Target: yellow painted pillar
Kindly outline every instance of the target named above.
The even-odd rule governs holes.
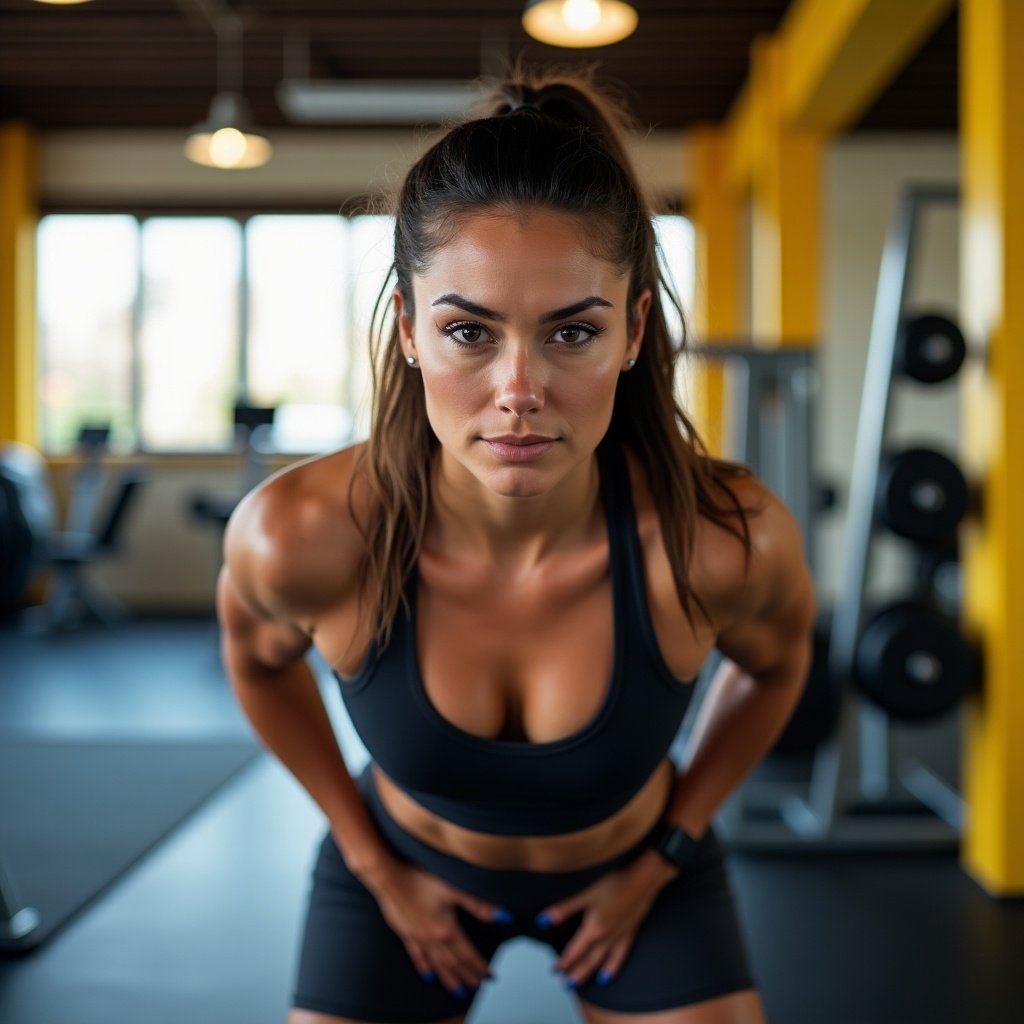
[[[37,390],[35,286],[35,235],[38,218],[37,205],[36,145],[32,131],[23,123],[0,124],[0,440],[15,440],[30,444],[37,444],[36,394]]]
[[[1021,629],[1024,618],[1024,390],[1024,68],[1024,5],[1018,0],[961,0],[960,67],[962,180],[962,321],[970,341],[985,352],[985,359],[969,360],[962,375],[963,429],[962,458],[966,473],[982,487],[982,515],[966,523],[961,533],[964,582],[963,629],[981,642],[984,654],[984,685],[968,704],[963,769],[967,820],[962,853],[963,867],[993,896],[1024,895],[1024,642]]]
[[[820,301],[822,249],[821,230],[821,171],[823,140],[820,132],[789,126],[781,115],[782,47],[777,38],[756,39],[751,51],[750,146],[752,198],[751,327],[754,343],[771,349],[786,344],[813,345],[820,341]]]
[[[695,300],[692,318],[697,342],[712,345],[717,340],[736,341],[740,330],[738,206],[741,197],[733,187],[726,171],[728,156],[728,135],[722,128],[701,125],[690,133],[693,158],[694,177],[689,211],[695,230]],[[694,365],[690,378],[693,382],[691,407],[699,430],[712,455],[723,455],[724,405],[724,366],[703,361]]]

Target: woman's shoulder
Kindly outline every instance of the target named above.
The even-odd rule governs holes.
[[[225,559],[232,577],[249,593],[255,604],[271,614],[297,619],[314,616],[354,594],[365,544],[359,523],[364,522],[369,497],[358,465],[366,444],[358,444],[344,449],[306,459],[271,475],[242,499],[229,521],[225,539]]]
[[[727,628],[747,617],[751,610],[762,605],[766,593],[775,590],[780,567],[788,567],[794,573],[803,565],[803,540],[799,525],[789,508],[767,484],[753,475],[729,478],[726,484],[743,510],[749,549],[739,537],[718,523],[708,523],[705,528],[709,542],[701,556],[705,579],[715,576],[715,568],[725,566],[727,570],[718,572],[714,593],[720,613],[720,626]]]
[[[691,552],[688,569],[690,591],[699,597],[712,619],[711,628],[716,629],[729,620],[749,580],[752,562],[764,548],[779,515],[787,514],[785,508],[765,483],[751,473],[719,473],[712,491],[713,500],[722,516],[712,516],[698,509],[694,519]],[[627,454],[638,527],[654,597],[664,600],[666,607],[678,608],[678,597],[667,553],[661,517],[641,459],[627,448]],[[750,560],[743,539],[745,526],[750,543]],[[737,506],[744,511],[743,519],[736,513]]]

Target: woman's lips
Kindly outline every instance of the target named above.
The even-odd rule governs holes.
[[[513,462],[526,462],[533,461],[542,457],[555,445],[557,439],[534,435],[528,435],[523,437],[505,436],[490,438],[482,438],[483,442],[491,452],[503,460]]]

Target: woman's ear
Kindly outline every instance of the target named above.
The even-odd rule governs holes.
[[[405,357],[415,356],[416,354],[413,336],[413,324],[410,304],[406,303],[404,295],[399,288],[395,288],[392,297],[399,339]]]
[[[643,290],[634,302],[631,312],[626,358],[636,360],[641,349],[647,318],[652,300],[652,290],[648,288]]]

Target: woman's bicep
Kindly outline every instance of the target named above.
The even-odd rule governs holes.
[[[295,623],[276,617],[257,607],[235,585],[229,566],[225,564],[219,575],[217,591],[217,608],[222,634],[222,651],[229,668],[270,669],[283,669],[302,657],[311,646],[311,638]]]

